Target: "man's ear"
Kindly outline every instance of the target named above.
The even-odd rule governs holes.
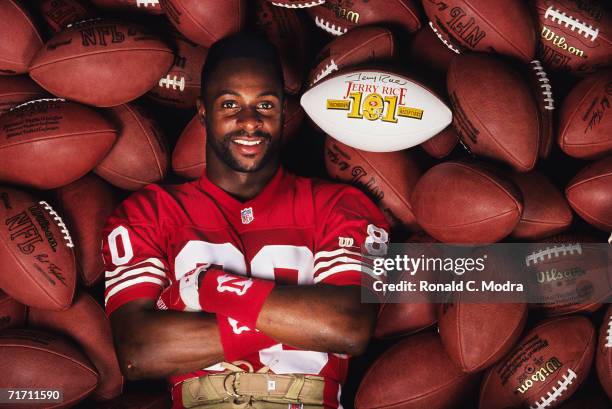
[[[206,114],[206,110],[205,105],[202,99],[198,98],[196,101],[197,113],[197,115],[201,123],[205,123]]]

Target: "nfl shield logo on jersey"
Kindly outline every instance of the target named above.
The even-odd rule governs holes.
[[[254,219],[252,207],[251,207],[241,210],[241,219],[243,224],[247,224],[251,223]]]

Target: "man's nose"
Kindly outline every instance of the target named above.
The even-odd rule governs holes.
[[[263,123],[260,115],[256,109],[252,109],[243,109],[239,114],[238,120],[238,124],[241,128],[250,133],[262,127]]]

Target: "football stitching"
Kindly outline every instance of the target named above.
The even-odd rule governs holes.
[[[543,409],[549,407],[551,403],[558,399],[564,391],[565,392],[577,377],[576,373],[572,369],[568,369],[567,374],[563,375],[563,379],[558,381],[558,387],[553,386],[552,391],[548,392],[546,396],[541,397],[539,401],[535,403],[535,405],[530,406],[530,409]]]
[[[539,60],[532,60],[531,63],[533,65],[532,68],[535,72],[535,74],[539,77],[538,80],[540,83],[541,92],[544,97],[543,99],[546,104],[543,109],[550,110],[554,110],[554,99],[552,93],[552,88],[550,84],[549,85],[549,80],[545,71]]]
[[[605,345],[608,348],[612,348],[612,313],[609,318],[607,333],[607,341]]]
[[[344,27],[338,26],[327,21],[320,17],[316,16],[315,17],[315,24],[320,28],[336,36],[339,36],[345,34],[348,30],[348,29]]]
[[[575,18],[571,16],[566,15],[566,13],[549,6],[545,13],[544,18],[549,19],[554,22],[560,24],[564,24],[566,28],[570,28],[572,32],[578,29],[578,34],[580,34],[591,41],[595,41],[597,37],[599,32],[599,28],[593,29],[593,26],[586,24]]]
[[[442,36],[440,32],[434,27],[432,22],[430,21],[429,20],[429,25],[435,34],[446,47],[452,51],[457,54],[460,54],[460,50]]]
[[[25,106],[44,102],[66,102],[66,100],[62,98],[42,98],[40,99],[32,100],[18,105],[11,108],[10,108],[8,112],[19,109]]]
[[[63,238],[67,241],[66,246],[73,249],[74,245],[72,239],[68,230],[65,224],[62,219],[50,205],[45,201],[39,201],[39,204],[43,206],[46,211],[51,215],[56,222],[57,226],[59,227],[62,234],[64,234]]]
[[[137,0],[137,6],[139,7],[143,6],[146,7],[150,6],[154,7],[159,5],[159,0]]]
[[[292,4],[291,4],[272,2],[273,5],[281,7],[290,8],[308,8],[320,5],[326,2],[324,1],[326,0],[315,0],[313,1],[304,3]]]
[[[185,77],[180,77],[180,81],[176,75],[172,76],[169,74],[165,77],[160,79],[159,81],[159,85],[160,87],[164,87],[168,89],[172,88],[173,90],[177,90],[177,86],[181,92],[184,91],[185,87]]]
[[[99,17],[95,18],[93,18],[81,20],[66,25],[66,29],[71,28],[75,28],[85,24],[91,23],[93,22],[102,21],[103,19]]]
[[[581,255],[582,253],[582,246],[578,243],[572,243],[568,244],[563,244],[556,246],[551,247],[547,247],[546,249],[534,252],[525,258],[526,265],[529,266],[531,261],[533,264],[537,264],[539,262],[543,262],[546,256],[549,261],[553,256],[556,257],[565,256],[574,254],[574,252]]]
[[[323,68],[315,78],[311,84],[312,85],[316,84],[318,82],[322,79],[334,72],[338,70],[338,67],[333,59],[331,59],[329,63]]]

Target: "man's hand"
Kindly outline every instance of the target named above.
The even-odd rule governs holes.
[[[190,311],[195,312],[202,311],[199,301],[199,297],[198,292],[202,281],[209,266],[201,266],[187,273],[177,282],[165,288],[157,301],[156,305],[159,310]]]

